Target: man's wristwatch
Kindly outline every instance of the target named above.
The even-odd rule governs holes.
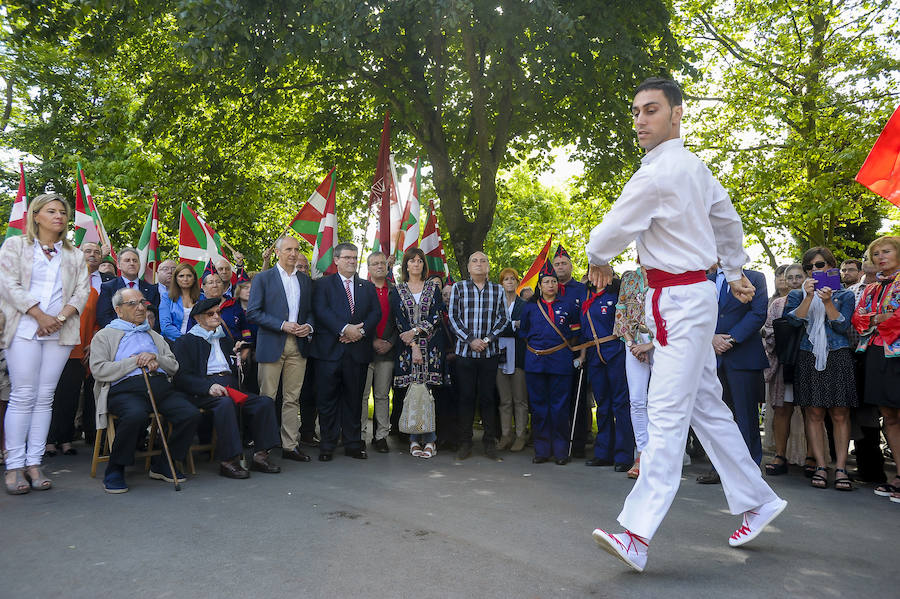
[[[490,344],[490,339],[488,335],[481,340],[486,344]]]
[[[360,333],[363,338],[366,334],[365,330],[364,328],[360,328]]]
[[[67,319],[67,317],[61,313],[57,315],[56,318],[60,323],[65,323]]]

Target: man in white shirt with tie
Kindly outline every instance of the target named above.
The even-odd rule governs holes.
[[[712,343],[716,328],[718,300],[714,283],[708,280],[705,271],[719,260],[732,293],[742,302],[750,301],[755,289],[741,269],[748,259],[744,251],[742,224],[725,190],[696,156],[685,149],[680,136],[680,123],[683,112],[681,90],[673,80],[652,78],[639,85],[631,108],[639,144],[646,152],[640,169],[633,175],[610,211],[592,231],[586,249],[590,265],[589,279],[600,289],[609,284],[614,273],[608,263],[636,240],[638,254],[648,276],[647,323],[654,335],[654,360],[648,398],[649,442],[641,457],[641,473],[617,520],[626,530],[615,535],[598,528],[592,533],[599,546],[638,571],[644,571],[650,541],[672,503],[680,482],[683,453],[689,425],[693,427],[720,476],[731,513],[744,515],[741,527],[729,537],[730,546],[739,546],[755,538],[786,506],[763,480],[722,397],[722,387],[716,374],[716,356]]]

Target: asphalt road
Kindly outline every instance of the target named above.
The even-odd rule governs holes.
[[[596,547],[589,534],[596,526],[617,527],[615,519],[632,482],[610,468],[589,468],[580,463],[531,465],[531,453],[503,454],[504,462],[493,462],[478,454],[461,463],[443,452],[429,461],[411,457],[393,440],[391,454],[371,454],[368,461],[351,460],[338,453],[332,463],[284,463],[281,475],[255,474],[244,482],[218,477],[217,466],[199,459],[197,473],[176,493],[170,484],[148,479],[143,469],[128,470],[129,493],[105,495],[100,478],[89,478],[89,452],[80,444],[80,456],[47,459],[53,490],[0,498],[0,597],[216,597],[411,597],[586,597],[611,598],[896,597],[900,508],[863,486],[851,493],[811,489],[798,470],[769,480],[790,505],[769,531],[744,548],[730,549],[726,540],[740,522],[728,513],[721,487],[696,485],[693,478],[706,467],[688,465],[672,509],[653,541],[647,571],[637,575]]]

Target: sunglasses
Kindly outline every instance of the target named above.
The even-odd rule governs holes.
[[[220,314],[220,310],[214,310],[203,313],[206,317],[219,316]]]
[[[805,270],[809,270],[814,267],[820,269],[826,268],[827,264],[825,261],[819,261],[814,263],[810,264],[805,267]]]

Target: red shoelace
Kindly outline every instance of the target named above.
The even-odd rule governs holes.
[[[751,530],[748,525],[749,523],[748,514],[758,515],[758,512],[751,511],[747,511],[744,515],[743,522],[742,526],[733,533],[731,537],[734,541],[740,539],[741,535],[745,535],[750,534]]]

